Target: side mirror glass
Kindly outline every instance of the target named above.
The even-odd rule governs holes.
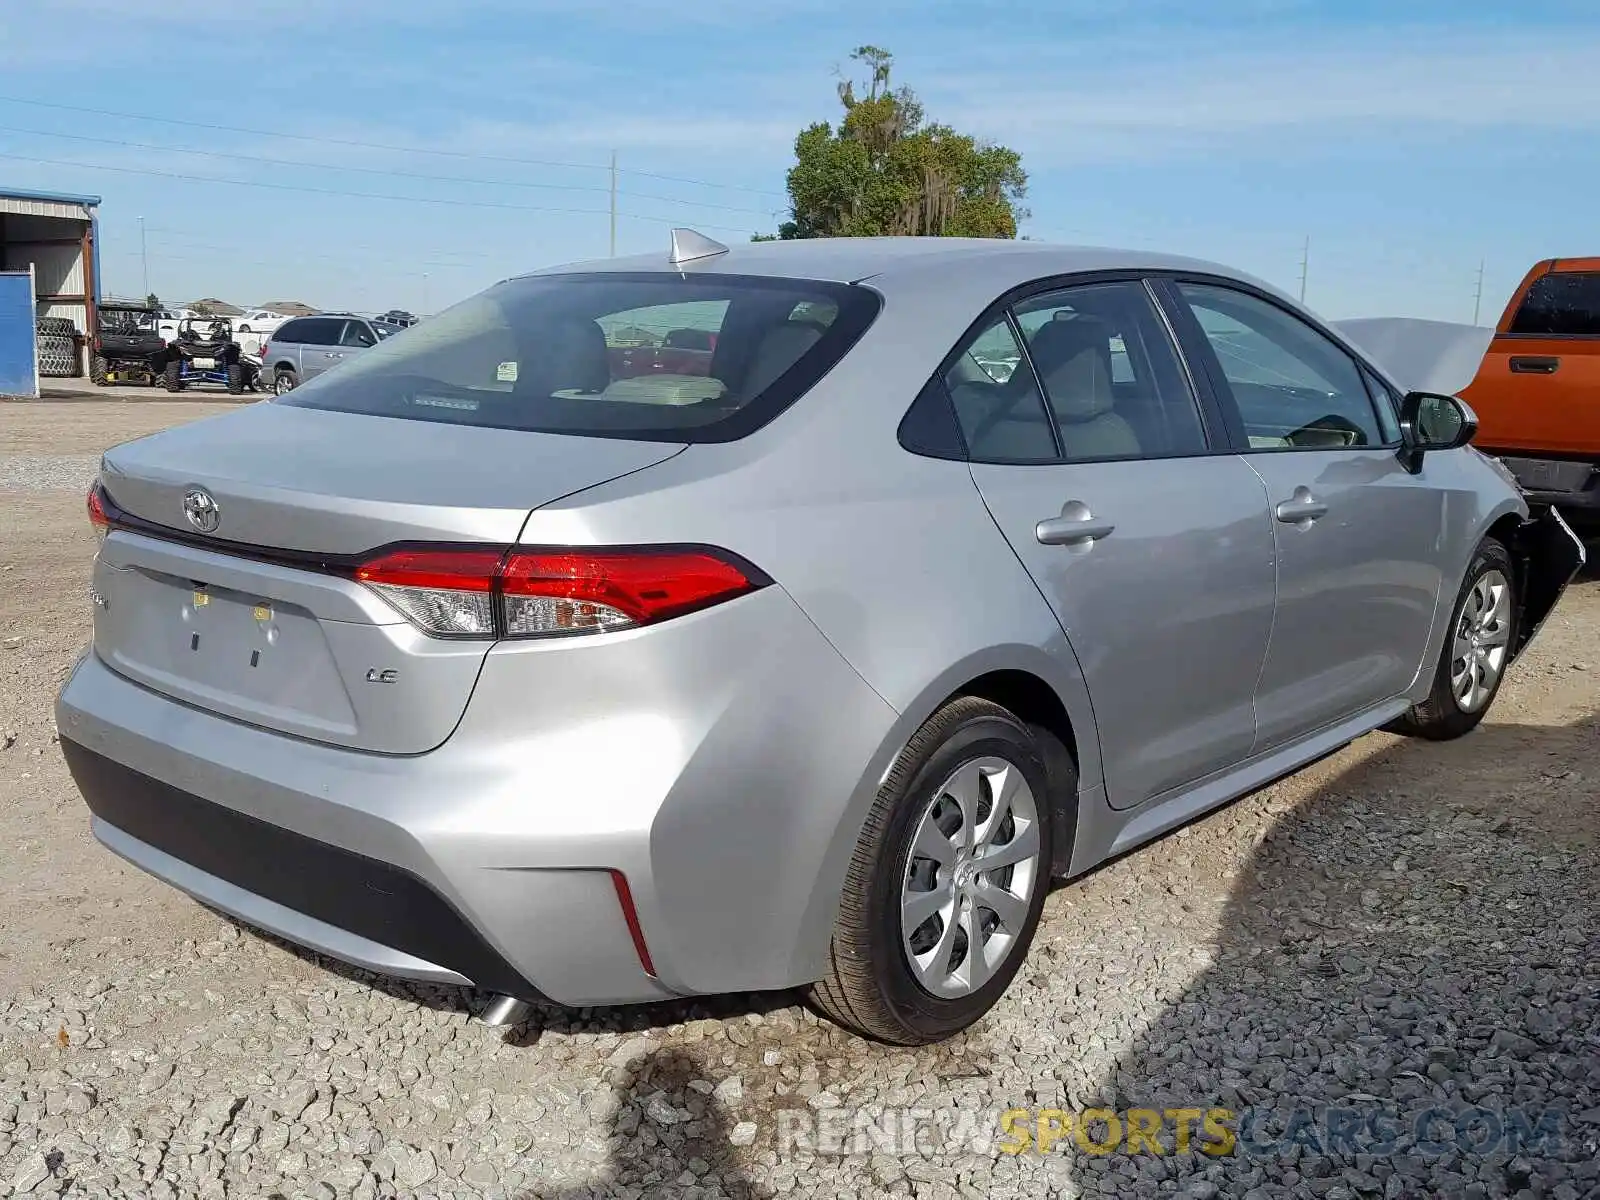
[[[1407,449],[1416,453],[1457,448],[1469,444],[1477,432],[1478,420],[1471,408],[1457,397],[1435,393],[1413,392],[1406,395],[1402,403],[1401,420]]]

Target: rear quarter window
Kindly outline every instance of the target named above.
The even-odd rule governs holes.
[[[733,440],[769,421],[822,378],[851,348],[879,311],[879,295],[863,287],[823,282],[724,275],[602,274],[528,277],[504,282],[378,345],[278,401],[289,405],[401,418],[544,432],[682,442]]]
[[[1539,277],[1530,287],[1513,318],[1508,332],[1516,335],[1571,337],[1600,337],[1600,273],[1582,272],[1552,272]]]

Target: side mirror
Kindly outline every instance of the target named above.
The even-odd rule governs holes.
[[[1404,452],[1414,469],[1420,466],[1423,454],[1428,451],[1442,451],[1464,446],[1471,442],[1478,430],[1478,417],[1465,402],[1454,396],[1424,392],[1410,392],[1402,399],[1400,415]]]

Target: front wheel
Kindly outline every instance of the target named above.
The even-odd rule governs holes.
[[[1493,537],[1482,541],[1471,561],[1454,608],[1429,695],[1396,723],[1394,731],[1433,740],[1448,740],[1465,735],[1478,725],[1495,699],[1515,645],[1519,611],[1515,568],[1507,548]]]
[[[274,373],[272,392],[279,396],[286,395],[296,387],[296,377],[292,372],[280,369]]]
[[[1046,765],[1036,736],[1010,712],[988,701],[967,697],[950,702],[917,731],[879,791],[852,858],[833,933],[827,976],[811,989],[811,1003],[837,1023],[879,1040],[902,1045],[924,1044],[949,1037],[979,1020],[1001,997],[1027,954],[1049,888],[1052,838]]]
[[[180,392],[184,386],[182,378],[182,365],[180,359],[174,358],[167,363],[164,373],[164,385],[166,390],[171,393]]]
[[[90,374],[91,382],[96,386],[103,387],[108,385],[108,362],[103,356],[95,355],[91,360]]]

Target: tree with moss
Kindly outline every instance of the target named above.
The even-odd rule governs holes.
[[[786,176],[792,216],[780,226],[776,239],[894,235],[1016,238],[1019,221],[1029,214],[1019,204],[1026,194],[1027,178],[1018,153],[927,120],[922,104],[908,87],[891,87],[892,54],[876,46],[861,46],[850,57],[869,74],[863,85],[846,78],[837,89],[845,113],[836,127],[823,121],[802,130],[795,142],[796,162]]]

